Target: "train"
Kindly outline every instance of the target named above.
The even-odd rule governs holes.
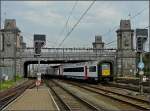
[[[74,79],[78,80],[82,80],[92,82],[106,82],[113,81],[113,67],[111,62],[101,62],[95,61],[92,61],[88,62],[77,63],[69,64],[65,64],[53,67],[48,67],[45,72],[47,73],[44,75],[47,75],[59,78]]]

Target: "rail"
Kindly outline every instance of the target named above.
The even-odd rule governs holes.
[[[77,103],[74,101],[70,101],[69,103],[65,101],[65,99],[61,97],[59,97],[61,96],[57,94],[58,90],[57,93],[54,88],[53,89],[54,85],[52,86],[51,87],[49,83],[47,83],[48,87],[54,92],[57,97],[57,99],[58,97],[61,102],[62,102],[66,109],[67,110],[71,111],[75,110],[79,110],[79,106],[75,104]],[[81,102],[92,110],[97,111],[101,110],[95,106],[87,101],[81,98],[70,92],[64,88],[55,81],[50,80],[54,83],[52,84],[54,84],[58,87],[59,87],[66,92],[68,93],[65,95],[66,98],[67,94],[69,94],[70,95]]]
[[[7,93],[6,91],[0,93],[0,110],[2,110],[4,108],[10,103],[23,93],[27,88],[32,88],[36,85],[35,84],[33,81],[29,80],[19,85],[8,90],[7,89]]]
[[[69,84],[71,84],[87,90],[101,95],[105,96],[118,101],[128,104],[142,110],[150,110],[150,107],[149,102],[144,100],[132,97],[125,95],[110,91],[100,88],[93,87],[89,85],[86,84],[82,85],[78,83],[72,82],[69,81]]]

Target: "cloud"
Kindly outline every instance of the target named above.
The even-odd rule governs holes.
[[[17,1],[7,7],[9,12],[9,16],[18,20],[17,23],[19,22],[23,30],[22,31],[26,30],[25,31],[30,33],[37,32],[42,32],[44,33],[48,36],[49,42],[50,40],[60,42],[58,41],[64,40],[63,39],[67,32],[65,28],[65,30],[63,35],[59,35],[59,33],[62,29],[64,26],[66,22],[70,12],[73,6],[76,1],[26,1],[22,2],[22,1],[19,2]],[[133,15],[135,13],[143,7],[146,7],[141,2],[140,4],[136,2],[133,3],[129,2],[114,2],[96,1],[94,5],[92,7],[87,13],[76,28],[71,34],[66,41],[65,40],[64,46],[79,46],[88,43],[89,45],[91,39],[94,40],[94,36],[97,34],[102,34],[107,32],[115,26],[119,25],[120,19],[127,19],[128,13],[131,11]],[[88,7],[92,1],[78,1],[77,5],[70,18],[69,23],[69,29],[71,29],[73,25],[77,22],[83,13]],[[138,26],[144,26],[148,23],[148,19],[144,19],[147,15],[147,13],[145,12],[134,20],[133,25]],[[102,39],[108,42],[109,41],[116,39],[116,34],[115,30],[110,34],[107,35]]]
[[[60,25],[64,23],[64,19],[66,19],[64,17],[56,13],[51,12],[51,11],[42,12],[38,11],[40,12],[34,11],[27,11],[23,13],[19,13],[20,16],[22,16],[22,18],[31,22],[35,24],[38,24],[40,26],[49,26],[53,25],[51,26],[59,24]]]
[[[37,7],[46,6],[54,4],[52,3],[54,2],[46,1],[22,1],[23,4],[27,6],[34,7],[32,6]]]

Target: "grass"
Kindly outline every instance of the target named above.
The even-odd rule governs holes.
[[[3,81],[1,84],[0,90],[5,90],[15,85],[17,83],[13,80],[9,80],[7,81]],[[23,78],[17,75],[16,77],[16,81],[18,81],[22,79]]]

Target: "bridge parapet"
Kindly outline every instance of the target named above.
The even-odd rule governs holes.
[[[42,49],[42,52],[40,57],[43,58],[67,58],[67,57],[72,58],[76,58],[80,59],[82,57],[88,58],[90,57],[94,57],[94,59],[98,57],[107,56],[115,56],[116,54],[116,50],[112,49],[108,50],[108,49],[103,50],[105,49],[96,50],[94,49],[85,49],[77,48],[79,49],[75,48],[77,49],[73,48],[49,48],[47,49]],[[34,55],[34,49],[26,49],[21,55],[22,58],[30,58],[32,57],[33,59]]]

